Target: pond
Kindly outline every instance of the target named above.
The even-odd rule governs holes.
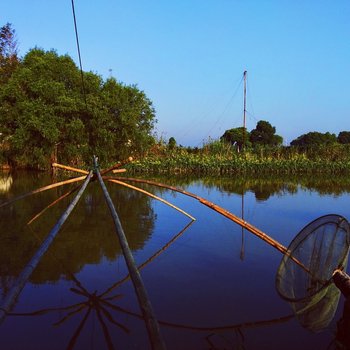
[[[341,297],[334,317],[325,328],[318,332],[309,331],[296,319],[290,304],[280,297],[275,288],[276,273],[281,261],[283,254],[262,240],[193,198],[166,189],[144,184],[132,184],[163,198],[196,218],[193,222],[189,218],[173,208],[144,194],[116,184],[106,183],[112,198],[157,318],[160,322],[160,330],[167,349],[326,349],[335,342],[338,321],[342,317],[344,301]],[[0,349],[151,349],[145,324],[140,317],[140,309],[109,211],[99,185],[97,181],[90,184],[77,206],[28,280],[9,313],[0,324]],[[345,178],[263,178],[234,176],[230,178],[204,178],[162,177],[153,180],[184,189],[219,205],[268,234],[286,247],[304,226],[322,215],[337,214],[349,218],[350,182]],[[33,195],[0,208],[0,303],[4,300],[11,287],[75,195],[67,197],[48,209],[29,225],[27,223],[44,208],[76,185],[72,184]],[[53,179],[47,174],[17,172],[0,174],[0,203],[60,179]]]

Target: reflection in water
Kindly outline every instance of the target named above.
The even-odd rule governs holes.
[[[53,259],[45,255],[29,280],[34,283],[54,282],[59,280],[62,275],[69,279],[65,272],[78,273],[85,264],[99,263],[103,256],[113,262],[121,253],[113,229],[113,224],[104,201],[103,195],[94,183],[88,187],[83,200],[74,211],[74,219],[69,221],[69,230],[64,228],[54,241],[50,250],[51,256],[59,256],[65,265],[65,269]],[[69,198],[56,207],[51,208],[49,215],[44,215],[31,226],[25,224],[26,218],[31,217],[42,205],[42,199],[37,197],[31,197],[30,201],[20,201],[15,204],[2,208],[0,223],[7,230],[1,232],[0,277],[1,275],[0,286],[5,295],[10,282],[17,276],[41,243],[47,232],[55,223],[69,201]],[[155,218],[155,214],[149,203],[149,198],[138,193],[122,189],[110,188],[121,218],[124,219],[127,236],[131,249],[141,249],[144,243],[152,232]],[[11,218],[20,218],[23,222],[22,231],[18,233],[18,227],[12,227],[7,224]],[[50,192],[47,196],[50,202],[54,194]],[[60,195],[61,190],[55,192]]]
[[[250,234],[240,235],[242,229],[226,223],[220,227],[214,216],[194,204],[190,210],[205,212],[198,222],[169,238],[170,228],[180,225],[180,220],[172,218],[173,214],[160,210],[147,196],[112,185],[110,190],[130,244],[138,258],[139,268],[150,266],[143,271],[147,282],[151,287],[156,306],[160,311],[160,323],[170,348],[193,349],[255,349],[253,340],[263,326],[265,331],[272,335],[276,326],[288,322],[294,324],[293,316],[275,317],[289,312],[279,305],[269,287],[273,282],[265,275],[276,268],[276,259],[264,245],[253,240]],[[119,258],[120,251],[103,197],[97,186],[92,186],[74,213],[74,218],[60,234],[49,253],[32,276],[31,281],[40,293],[43,284],[58,288],[57,299],[46,297],[39,303],[31,301],[27,305],[20,300],[15,310],[6,320],[6,330],[12,324],[25,330],[32,321],[47,330],[47,325],[55,324],[57,329],[69,329],[62,348],[87,348],[81,340],[92,334],[91,327],[98,329],[101,341],[96,340],[90,348],[111,348],[120,344],[120,348],[127,348],[135,341],[142,348],[136,339],[143,336],[137,324],[142,325],[141,314],[133,305],[129,290],[128,277]],[[1,226],[7,229],[0,232],[0,264],[1,292],[4,296],[9,286],[36,249],[67,203],[68,199],[53,207],[30,226],[26,225],[27,221],[53,200],[68,190],[57,189],[52,192],[2,208],[0,214]],[[247,192],[254,192],[256,198],[268,201],[272,194],[296,193],[301,186],[271,179],[266,185],[263,181],[233,183],[233,179],[204,179],[205,190],[243,194]],[[25,185],[13,182],[10,192],[1,195],[0,201],[31,189],[36,180],[36,175]],[[232,254],[232,245],[237,242],[237,252],[242,251],[241,238],[248,242],[244,261],[235,267],[235,260],[229,254],[239,258],[239,254]],[[111,266],[112,281],[100,283],[105,272],[101,269],[94,275],[89,275],[88,270],[103,263],[104,268]],[[165,182],[185,186],[196,186],[199,180],[161,180]],[[252,272],[259,290],[251,287],[245,275]],[[158,195],[170,195],[166,189],[156,189]],[[180,347],[173,343],[174,338],[184,340]],[[346,187],[334,189],[336,193],[348,192]],[[145,190],[154,191],[151,186],[144,185]],[[160,219],[164,226],[155,228]],[[133,341],[125,342],[125,334]],[[176,313],[182,308],[188,313]],[[291,332],[295,332],[296,326],[291,325]],[[45,346],[50,347],[50,340],[46,340]],[[8,224],[15,221],[19,224],[13,226]],[[270,305],[265,311],[263,304]],[[197,299],[201,307],[196,308]],[[237,241],[230,240],[237,235]],[[251,334],[251,328],[258,332]],[[245,213],[242,206],[242,217]],[[213,220],[214,229],[210,226]],[[45,305],[53,306],[45,309]],[[249,214],[249,200],[247,204]]]
[[[13,179],[10,173],[0,173],[0,193],[5,193],[9,191],[12,185],[13,181]]]
[[[340,195],[344,193],[350,193],[350,178],[347,176],[325,177],[321,175],[306,176],[300,175],[296,176],[286,175],[287,176],[274,175],[267,177],[255,176],[247,175],[239,177],[222,177],[218,178],[208,177],[201,178],[200,182],[209,188],[217,188],[223,192],[239,194],[250,192],[254,193],[257,201],[266,201],[273,195],[282,195],[286,193],[292,194],[296,194],[299,189],[305,189],[315,191],[322,195]],[[198,182],[196,178],[187,177],[179,178],[175,177],[172,182],[178,186],[184,186]],[[160,182],[170,183],[172,179],[166,178],[160,178]]]
[[[349,350],[350,348],[350,299],[348,298],[347,298],[344,304],[343,313],[342,318],[338,321],[338,325],[336,337],[334,344],[336,350]]]
[[[350,327],[350,276],[340,270],[336,270],[333,276],[334,283],[339,289],[342,293],[346,299],[344,305],[343,313],[342,318],[338,321],[336,339],[334,343],[336,350],[346,349],[350,349],[350,331],[349,333]]]
[[[110,295],[111,292],[124,283],[130,278],[129,274],[122,279],[118,281],[101,293],[93,292],[89,292],[77,278],[73,273],[70,277],[76,287],[69,288],[71,292],[81,297],[82,300],[74,304],[58,307],[53,307],[27,312],[8,312],[6,316],[19,317],[33,317],[42,316],[49,313],[59,313],[59,319],[52,326],[60,326],[71,318],[76,316],[80,319],[77,324],[67,345],[67,349],[74,349],[81,334],[90,316],[94,313],[97,317],[98,322],[103,333],[106,345],[108,349],[114,349],[113,341],[107,324],[114,326],[126,333],[130,333],[130,329],[115,318],[119,313],[126,314],[139,320],[143,320],[142,314],[127,310],[114,302],[123,297],[122,293]],[[225,341],[228,346],[235,346],[238,339],[240,346],[244,346],[244,341],[243,330],[249,328],[264,327],[275,324],[289,321],[294,315],[290,315],[270,320],[266,320],[232,325],[203,327],[194,325],[182,324],[159,320],[159,324],[164,327],[168,327],[188,331],[204,333],[210,333],[205,338],[209,345],[209,349],[217,349],[221,348],[220,342]],[[186,227],[173,237],[160,249],[138,267],[140,271],[169,248],[176,240],[182,236],[193,223],[192,220]],[[229,338],[234,335],[233,340]]]
[[[244,258],[244,230],[245,232],[243,225],[241,228],[241,245],[240,258],[243,262]],[[241,196],[241,219],[244,220],[244,193],[242,193]]]

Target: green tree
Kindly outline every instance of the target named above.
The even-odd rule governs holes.
[[[38,49],[33,49],[26,55],[18,68],[11,76],[7,83],[2,86],[0,92],[0,119],[3,133],[9,145],[7,156],[12,164],[17,165],[43,168],[48,166],[57,146],[61,145],[61,153],[65,154],[65,146],[71,147],[66,142],[67,134],[74,134],[69,131],[69,126],[74,124],[74,117],[79,117],[80,102],[79,72],[73,61],[67,56],[59,56],[53,51],[46,52]],[[84,140],[85,135],[75,133],[73,143],[78,148]]]
[[[272,126],[269,122],[261,120],[257,122],[257,124],[255,129],[252,130],[250,134],[250,140],[253,145],[260,145],[279,146],[283,143],[283,139],[280,135],[276,135],[275,132],[276,132],[276,128]]]
[[[19,62],[17,48],[17,42],[15,38],[15,32],[10,23],[8,23],[0,28],[0,84],[6,82],[12,74],[17,67]]]
[[[168,143],[168,148],[172,150],[173,149],[176,147],[177,143],[174,137],[170,137]]]
[[[117,153],[115,157],[125,157],[131,154],[144,154],[155,141],[152,133],[156,122],[154,109],[152,103],[147,97],[144,92],[140,90],[134,85],[128,86],[118,83],[114,78],[110,78],[102,85],[102,99],[103,105],[107,107],[107,112],[111,118],[109,131],[113,132],[114,142],[114,147]]]
[[[350,131],[341,131],[338,135],[337,140],[339,143],[344,144],[350,144]]]
[[[231,144],[231,145],[235,145],[238,149],[240,149],[244,146],[249,147],[251,144],[249,140],[250,138],[250,133],[243,127],[236,127],[238,128],[233,128],[225,131],[225,132],[220,138],[220,140]]]
[[[90,163],[92,154],[97,154],[102,163],[113,162],[130,155],[142,154],[154,143],[152,133],[155,121],[155,114],[151,101],[135,86],[128,86],[118,83],[113,77],[105,81],[99,76],[91,72],[84,73],[84,81],[86,96],[82,95],[80,71],[68,55],[60,56],[53,50],[47,52],[36,48],[28,52],[6,83],[0,85],[0,122],[2,135],[7,144],[6,155],[9,162],[15,165],[47,168],[51,161],[56,159],[60,162],[76,164]]]
[[[308,133],[300,136],[291,142],[291,145],[294,146],[303,147],[316,146],[331,145],[337,142],[337,138],[335,134],[332,134],[328,132],[324,133],[316,132],[310,132]]]

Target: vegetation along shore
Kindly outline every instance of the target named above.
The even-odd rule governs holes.
[[[249,131],[242,127],[229,129],[218,139],[205,140],[200,147],[182,147],[172,136],[167,141],[155,135],[156,113],[151,100],[135,85],[125,85],[112,77],[105,79],[93,72],[81,72],[69,55],[58,55],[55,50],[45,51],[39,48],[33,48],[22,57],[18,56],[17,44],[14,30],[10,24],[6,24],[0,28],[0,164],[2,168],[19,168],[49,170],[52,162],[88,168],[91,162],[91,155],[95,154],[99,156],[101,165],[106,166],[131,156],[136,160],[126,166],[130,173],[167,173],[210,174],[253,173],[350,173],[350,131],[340,131],[338,135],[313,131],[300,136],[287,145],[283,145],[283,137],[275,133],[276,129],[267,121],[260,120],[254,129]]]

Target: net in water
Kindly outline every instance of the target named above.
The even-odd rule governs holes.
[[[348,222],[343,216],[333,214],[320,217],[303,228],[300,232],[293,240],[289,246],[287,252],[283,257],[277,272],[276,279],[276,288],[280,296],[290,303],[297,317],[303,326],[309,329],[316,331],[325,328],[332,319],[336,310],[340,294],[339,290],[332,283],[332,277],[334,270],[338,268],[345,269],[347,264],[350,241],[350,227]]]

